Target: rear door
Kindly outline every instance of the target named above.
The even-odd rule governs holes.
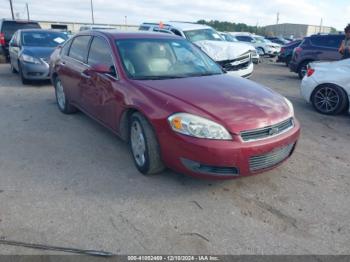
[[[100,64],[106,65],[111,71],[110,75],[91,71],[87,77],[87,79],[81,91],[82,102],[85,108],[90,112],[92,112],[95,117],[106,125],[114,129],[120,107],[117,102],[115,88],[118,84],[116,69],[113,58],[112,51],[107,39],[101,36],[95,36],[92,40],[88,56],[88,62],[89,66]]]
[[[332,60],[337,60],[341,59],[341,56],[337,49],[341,46],[340,45],[343,38],[344,40],[344,36],[340,35],[332,35],[324,36],[326,35],[321,35],[319,36],[311,37],[310,40],[313,46],[314,47],[312,52],[315,56],[315,60],[323,60],[327,61]]]
[[[87,35],[79,35],[74,38],[69,42],[70,46],[64,46],[62,50],[62,54],[61,59],[59,59],[56,71],[57,71],[59,77],[72,103],[74,103],[81,107],[83,106],[81,102],[82,102],[80,95],[80,90],[85,80],[82,76],[84,71],[89,68],[87,61],[87,57],[91,36]],[[65,51],[68,54],[64,54]]]

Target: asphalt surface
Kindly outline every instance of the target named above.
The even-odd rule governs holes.
[[[302,135],[295,153],[289,161],[272,171],[255,176],[222,182],[193,179],[170,171],[151,177],[141,176],[135,168],[127,145],[101,126],[81,113],[68,116],[60,113],[55,103],[53,88],[47,83],[36,83],[26,86],[21,85],[18,75],[11,74],[8,65],[0,65],[0,238],[21,241],[88,249],[101,249],[121,254],[350,254],[350,142],[350,116],[324,116],[317,113],[300,98],[299,91],[300,80],[283,65],[265,63],[256,67],[253,80],[271,87],[289,98],[294,103],[296,115],[302,124]],[[0,246],[0,254],[38,254],[49,253],[18,247]]]

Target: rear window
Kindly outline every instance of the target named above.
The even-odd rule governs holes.
[[[39,24],[35,22],[26,22],[8,21],[4,21],[1,30],[3,34],[4,32],[5,38],[8,42],[12,37],[15,32],[20,29],[25,29],[40,28]]]
[[[254,39],[248,36],[235,36],[237,40],[247,42],[254,42]]]
[[[340,45],[342,40],[345,38],[341,36],[314,36],[316,37],[312,37],[311,40],[312,44],[316,46],[326,47],[333,48],[339,48]]]

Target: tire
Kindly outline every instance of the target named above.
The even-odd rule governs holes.
[[[307,69],[307,65],[311,62],[313,61],[304,61],[299,65],[298,70],[297,72],[300,79],[304,79],[302,78],[306,75]]]
[[[154,131],[152,127],[146,119],[142,115],[138,113],[133,113],[130,119],[129,134],[129,143],[134,162],[137,168],[142,174],[147,175],[155,174],[159,173],[165,169],[161,159],[159,143],[158,142]]]
[[[265,50],[261,47],[257,47],[256,49],[258,52],[258,54],[264,56],[265,54]]]
[[[19,73],[21,80],[22,84],[25,85],[30,84],[30,80],[29,80],[26,78],[25,77],[23,74],[22,67],[19,61],[18,63]]]
[[[59,109],[62,113],[67,114],[72,114],[78,111],[77,110],[74,106],[72,106],[69,101],[69,99],[65,92],[65,89],[62,84],[61,80],[57,77],[56,77],[54,81],[55,91],[56,102]]]
[[[317,87],[313,92],[311,97],[311,101],[313,106],[319,113],[329,115],[334,115],[342,113],[348,108],[349,104],[348,97],[345,91],[340,87],[334,84],[325,84]]]
[[[291,56],[287,56],[286,58],[286,62],[285,63],[288,68],[290,63],[290,62],[292,58]]]

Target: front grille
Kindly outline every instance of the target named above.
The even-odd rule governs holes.
[[[267,154],[256,156],[250,157],[249,162],[250,171],[252,172],[256,172],[256,171],[268,168],[270,168],[280,163],[288,157],[290,156],[294,147],[294,144],[291,144],[271,152]]]
[[[269,138],[274,136],[279,135],[289,130],[294,127],[294,123],[293,118],[290,118],[286,120],[277,124],[270,126],[264,128],[240,132],[240,134],[244,142],[254,141]]]
[[[218,62],[224,70],[229,71],[235,71],[247,68],[250,65],[251,61],[251,55],[250,53],[246,53],[237,58],[232,60],[228,60],[220,61]]]

